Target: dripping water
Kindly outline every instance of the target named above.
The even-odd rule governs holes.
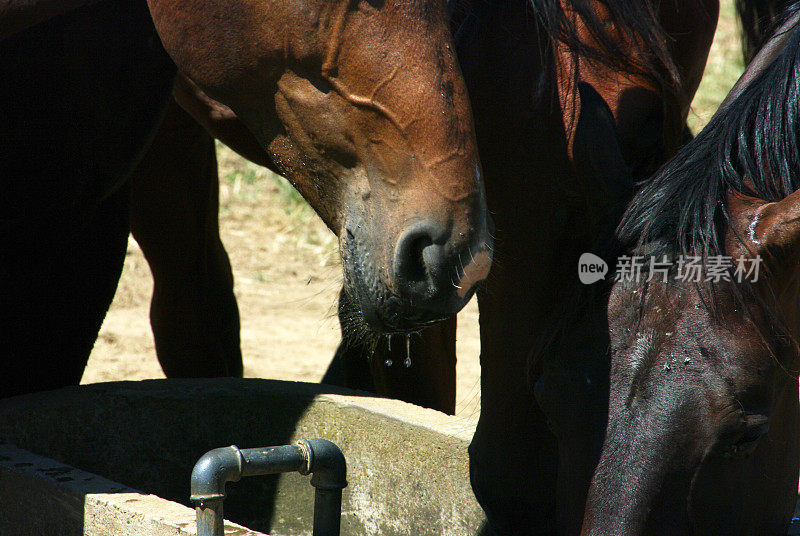
[[[391,346],[392,334],[386,334],[386,337],[388,349],[388,356],[385,361],[384,363],[386,367],[390,367],[393,365],[393,361],[391,358]]]

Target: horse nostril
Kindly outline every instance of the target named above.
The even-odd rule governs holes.
[[[432,241],[427,237],[419,237],[412,240],[408,245],[408,251],[403,253],[404,258],[402,262],[404,273],[404,277],[409,281],[425,281],[427,278],[427,272],[423,255],[425,248],[431,245]]]
[[[438,224],[428,221],[422,221],[414,224],[402,234],[395,249],[394,270],[395,279],[400,287],[414,294],[426,294],[429,288],[433,274],[441,263],[440,258],[443,254],[443,249],[438,243],[446,236],[446,230]]]
[[[457,311],[474,290],[476,284],[486,278],[491,261],[490,244],[481,233],[472,231],[456,232],[434,221],[424,220],[413,224],[402,233],[395,248],[393,272],[396,292],[408,298],[410,302],[427,309],[449,314]]]

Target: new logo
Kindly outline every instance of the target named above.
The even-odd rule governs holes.
[[[608,272],[608,265],[603,259],[591,253],[583,253],[579,259],[578,266],[579,278],[582,283],[587,285],[592,284],[603,279]]]

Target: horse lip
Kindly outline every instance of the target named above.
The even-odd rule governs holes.
[[[372,328],[376,330],[381,332],[385,331],[385,327],[383,323],[378,315],[376,310],[372,307],[363,307],[362,305],[361,311],[364,319],[367,324]]]
[[[422,310],[409,316],[397,315],[397,322],[388,321],[376,315],[376,324],[370,323],[370,326],[384,334],[405,334],[418,331],[447,319],[450,316],[437,313],[433,311]],[[425,317],[423,320],[420,315]]]
[[[345,285],[358,307],[358,312],[364,322],[372,332],[380,334],[390,334],[414,332],[452,317],[464,306],[474,293],[478,283],[486,278],[491,262],[490,249],[484,244],[479,247],[464,270],[460,281],[456,286],[456,293],[452,293],[452,279],[449,283],[451,292],[441,289],[444,293],[441,297],[444,301],[438,306],[423,298],[419,300],[412,300],[383,289],[383,293],[390,292],[381,299],[375,296],[367,284],[363,265],[359,261],[357,246],[351,231],[347,229],[350,240],[345,240],[343,250],[349,253],[343,260],[346,266]]]
[[[450,313],[422,308],[410,311],[403,306],[396,309],[381,311],[371,303],[366,306],[361,305],[362,316],[369,327],[375,332],[381,334],[404,334],[415,332],[450,318],[454,313]]]
[[[488,276],[492,261],[492,257],[490,253],[487,249],[480,249],[473,257],[469,264],[464,268],[462,276],[457,286],[457,295],[463,299],[473,290],[476,284],[486,279]]]

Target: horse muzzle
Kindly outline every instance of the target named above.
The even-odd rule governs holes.
[[[399,233],[387,269],[377,269],[370,263],[368,254],[358,252],[358,241],[345,242],[344,252],[346,281],[350,287],[349,292],[358,302],[367,324],[376,331],[386,333],[414,331],[452,316],[459,312],[472,297],[478,284],[488,276],[492,261],[492,240],[484,224],[478,229],[460,231],[433,220],[418,220],[409,225]],[[380,271],[389,276],[385,284],[378,275]]]

